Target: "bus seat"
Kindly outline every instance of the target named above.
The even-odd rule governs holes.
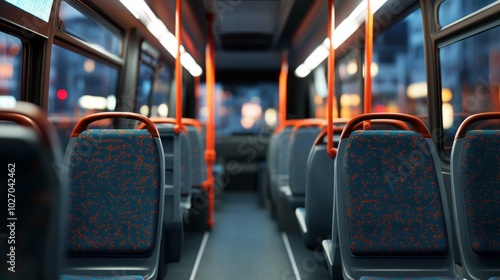
[[[338,232],[343,271],[345,279],[359,279],[363,277],[415,278],[420,277],[437,277],[441,279],[453,279],[457,277],[451,242],[450,219],[441,171],[440,161],[428,130],[420,120],[410,115],[391,113],[383,114],[365,114],[354,118],[346,126],[342,134],[335,163],[334,196],[336,200],[336,211],[334,227]],[[354,131],[354,127],[361,122],[375,119],[395,119],[409,123],[415,131],[396,131],[384,130]]]
[[[334,161],[327,153],[327,146],[324,140],[327,132],[325,127],[317,137],[312,147],[307,161],[306,176],[306,184],[305,207],[300,207],[296,209],[296,214],[304,240],[306,247],[313,249],[320,245],[322,241],[330,236],[333,204],[333,177]],[[338,135],[342,130],[342,128],[335,128],[335,131]]]
[[[66,151],[64,163],[68,166],[69,197],[70,209],[67,243],[67,265],[60,279],[86,279],[97,276],[110,279],[117,275],[123,275],[133,279],[156,279],[159,261],[164,203],[164,173],[163,150],[157,129],[150,120],[139,114],[114,112],[93,114],[82,118],[74,128]],[[146,124],[147,130],[131,129],[88,129],[88,124],[106,118],[124,118],[138,120]]]
[[[195,187],[201,187],[203,183],[206,178],[203,171],[204,151],[204,147],[202,141],[201,131],[201,127],[198,127],[193,124],[189,123],[185,123],[186,128],[188,133],[189,143],[191,154],[192,186]]]
[[[468,279],[486,279],[500,276],[500,127],[491,127],[487,130],[467,130],[480,122],[500,119],[500,112],[493,113],[483,113],[470,116],[463,122],[457,132],[452,150],[451,162],[452,192],[457,233],[464,272],[464,277]]]
[[[0,244],[2,267],[0,274],[0,279],[11,280],[34,279],[55,279],[59,276],[63,254],[62,247],[65,234],[67,205],[65,197],[66,185],[59,177],[57,164],[62,161],[61,148],[54,128],[48,121],[44,113],[35,105],[24,102],[17,102],[14,107],[0,108],[0,163],[2,167],[1,177],[3,206],[1,218],[4,222]]]
[[[288,149],[294,122],[289,122],[287,126],[283,127],[280,131],[276,132],[276,139],[275,145],[270,145],[271,152],[270,150],[271,159],[270,166],[271,178],[275,177],[271,182],[271,190],[270,192],[273,205],[277,206],[278,204],[280,189],[281,186],[288,186],[288,172],[289,164],[288,166],[289,153]],[[272,174],[276,174],[273,177]]]
[[[183,216],[185,222],[189,227],[191,229],[198,229],[205,230],[208,217],[208,210],[207,199],[208,195],[202,188],[203,183],[206,179],[206,167],[204,164],[205,160],[204,159],[205,147],[203,143],[202,128],[201,123],[194,119],[187,119],[183,118],[182,120],[187,130],[191,154],[191,184],[192,186],[190,199],[192,203],[188,214]]]
[[[164,209],[162,249],[164,253],[163,258],[160,262],[163,264],[168,263],[177,262],[180,260],[184,235],[183,220],[183,216],[188,214],[186,207],[187,205],[181,202],[188,200],[181,195],[185,191],[187,187],[191,188],[191,183],[187,183],[187,179],[183,172],[191,169],[190,162],[190,154],[183,153],[183,147],[189,148],[189,141],[185,134],[185,129],[180,133],[175,133],[175,119],[169,118],[150,119],[155,124],[160,136],[164,152],[165,174],[165,203],[166,207]],[[184,190],[181,189],[184,185]]]
[[[180,164],[179,166],[181,167],[180,174],[181,179],[180,182],[181,207],[183,216],[187,216],[190,208],[191,208],[192,182],[193,176],[195,176],[193,170],[191,138],[195,136],[183,133],[179,133],[180,141],[180,154],[181,152]]]
[[[308,158],[306,172],[306,185],[305,208],[296,208],[296,214],[304,237],[305,245],[310,248],[314,248],[321,245],[322,241],[331,235],[333,207],[334,165],[334,160],[327,155],[326,148],[326,128],[318,136],[314,143]],[[409,130],[408,126],[403,122],[392,120],[374,120],[370,129]],[[335,126],[333,143],[334,147],[337,147],[343,127],[344,126]],[[336,121],[335,125],[338,125]]]
[[[322,129],[326,124],[326,120],[322,119],[306,119],[297,122],[294,126],[289,145],[289,151],[290,155],[289,162],[289,191],[284,192],[292,209],[296,209],[298,207],[304,207],[305,202],[306,184],[306,174],[308,157],[315,140]]]

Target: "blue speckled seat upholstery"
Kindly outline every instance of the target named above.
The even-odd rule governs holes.
[[[274,205],[279,205],[280,187],[284,186],[288,186],[289,176],[289,146],[290,138],[292,131],[293,127],[288,126],[275,135],[275,140],[273,140],[273,145],[269,148],[273,149],[270,151],[271,161],[271,168],[270,170],[272,178],[270,194]]]
[[[201,187],[206,177],[203,167],[204,155],[204,149],[202,141],[201,131],[197,127],[188,125],[186,126],[188,133],[189,142],[191,153],[192,186]]]
[[[473,130],[467,131],[467,128],[475,122],[491,119],[500,119],[500,113],[493,113],[473,115],[466,120],[459,129],[453,146],[451,159],[452,191],[455,212],[455,219],[465,278],[470,279],[480,279],[497,278],[500,274],[500,127],[490,130]]]
[[[451,242],[450,223],[439,159],[430,138],[424,138],[422,134],[414,131],[383,130],[379,131],[346,131],[353,127],[350,123],[357,123],[371,117],[382,119],[382,115],[368,114],[355,118],[347,124],[340,141],[335,163],[334,188],[337,211],[336,218],[344,277],[348,279],[359,279],[364,276],[375,277],[406,278],[439,277],[434,279],[447,279],[456,277]],[[420,129],[425,130],[426,136],[431,137],[424,124],[414,117],[409,116],[413,122],[418,121]],[[399,114],[394,117],[401,119],[407,116]],[[383,114],[386,120],[394,114]]]
[[[160,186],[160,172],[159,163],[160,159],[152,136],[145,130],[87,130],[71,143],[68,149],[70,153],[69,166],[70,201],[71,209],[69,222],[68,249],[70,256],[121,256],[134,255],[146,256],[151,254],[154,248],[159,208],[158,198]]]
[[[301,202],[294,206],[296,207],[303,207],[305,202],[306,182],[307,165],[309,154],[315,140],[321,131],[322,129],[316,126],[303,126],[293,131],[289,149],[290,153],[289,168],[289,183],[292,196],[301,197]]]
[[[155,279],[157,273],[160,247],[164,201],[164,179],[163,150],[158,136],[154,137],[149,131],[134,129],[88,129],[71,138],[65,156],[65,162],[68,166],[70,215],[67,241],[68,265],[63,279]]]
[[[185,197],[186,199],[190,199],[191,194],[192,190],[192,180],[194,175],[192,167],[192,153],[191,148],[192,148],[190,139],[191,135],[180,133],[181,149],[181,187],[180,185],[181,192],[181,196]]]

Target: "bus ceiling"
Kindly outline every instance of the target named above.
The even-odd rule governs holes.
[[[322,0],[303,1],[299,0],[206,0],[202,1],[183,1],[183,46],[199,65],[204,65],[207,27],[206,13],[215,13],[214,29],[216,56],[216,70],[242,70],[249,71],[260,70],[279,71],[282,51],[286,49],[289,53],[290,68],[292,72],[311,55],[317,47],[324,43],[327,33],[327,7],[328,1]],[[175,0],[150,0],[146,1],[156,15],[170,31],[175,30]],[[362,5],[366,0],[349,1],[345,0],[336,0],[335,5],[335,20],[337,25],[350,16],[357,7]],[[120,22],[131,22],[131,20],[124,21],[124,17],[134,18],[129,13],[125,13],[116,7],[115,1],[103,1],[91,0],[91,3],[101,9]],[[373,0],[385,3],[385,10],[390,12],[390,7],[400,10],[418,2],[414,0]],[[149,33],[146,28],[139,23],[132,23],[127,28],[137,28],[145,33]],[[351,39],[357,36],[363,37],[361,25],[357,28],[358,34],[354,34]],[[155,41],[154,34],[148,34],[147,40]],[[125,2],[129,0],[115,0]],[[374,19],[377,21],[377,12]],[[157,47],[161,45],[156,41]]]

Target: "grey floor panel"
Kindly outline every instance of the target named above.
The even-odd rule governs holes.
[[[167,275],[166,279],[173,279],[177,280],[189,279],[194,266],[199,249],[202,242],[204,232],[185,232],[183,244],[181,259],[179,263],[169,264]]]
[[[295,279],[286,277],[290,274],[293,275],[292,268],[281,237],[275,224],[266,210],[259,207],[257,193],[228,193],[224,193],[223,204],[216,213],[216,225],[212,231],[197,274],[196,279],[218,280],[229,279]]]
[[[296,278],[280,232],[276,224],[267,210],[259,207],[258,197],[257,193],[249,192],[226,192],[222,197],[217,206],[215,218],[215,227],[211,232],[196,275],[195,280],[267,280],[292,280]],[[288,233],[288,238],[300,276],[301,280],[329,279],[329,274],[323,260],[322,252],[318,250],[312,251],[306,249],[299,233]],[[182,258],[180,263],[170,265],[166,279],[189,280],[193,269],[204,234],[200,232],[187,232],[185,236]]]
[[[319,246],[313,250],[309,250],[305,247],[303,239],[300,233],[292,233],[287,235],[293,252],[296,264],[302,280],[330,279],[330,275],[328,270],[326,264],[321,246]]]

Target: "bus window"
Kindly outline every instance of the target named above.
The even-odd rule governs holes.
[[[170,95],[173,77],[171,69],[164,64],[160,69],[158,74],[153,85],[153,97],[151,111],[151,117],[167,117],[169,110],[169,106],[168,102]]]
[[[498,41],[500,34],[500,26],[489,30],[442,48],[439,51],[441,71],[442,99],[442,114],[444,133],[445,131],[443,142],[445,155],[450,157],[453,139],[458,128],[461,123],[468,115],[490,111],[500,111],[500,105],[499,101],[500,95],[500,41]]]
[[[58,46],[54,44],[52,51],[48,107],[48,111],[49,117],[59,131],[62,144],[67,143],[72,129],[78,120],[82,117],[92,113],[106,111],[114,111],[116,104],[116,90],[118,78],[118,67],[113,67]],[[104,126],[111,126],[111,120],[104,120],[97,125]]]
[[[443,27],[460,19],[483,8],[492,3],[496,2],[496,0],[484,0],[480,1],[460,0],[445,0],[439,5],[438,12],[438,18],[439,24]]]
[[[155,72],[155,70],[152,66],[142,61],[139,70],[139,74],[137,87],[135,107],[135,112],[142,114],[142,115],[149,116],[150,112],[149,101],[153,88],[153,84]]]
[[[428,108],[425,61],[421,10],[417,9],[405,18],[378,36],[374,42],[372,71],[373,95],[372,108],[373,112],[400,112],[415,115],[426,119]]]
[[[62,31],[63,31],[91,44],[97,45],[109,52],[115,55],[120,55],[121,51],[121,39],[119,31],[112,27],[101,23],[100,21],[94,20],[69,4],[63,1],[60,8],[59,16],[63,23]]]
[[[217,84],[215,92],[216,114],[215,119],[217,136],[226,136],[240,134],[254,134],[270,132],[278,123],[278,114],[277,110],[278,98],[278,85],[274,83],[257,83],[253,84]],[[198,102],[198,119],[205,123],[207,110],[206,105],[206,88],[203,83],[200,88],[200,96]]]
[[[21,96],[22,74],[22,67],[23,47],[20,39],[2,32],[0,32],[0,107],[10,107],[14,106],[16,100],[20,100]]]
[[[325,64],[320,64],[313,72],[313,80],[311,84],[311,88],[310,92],[314,92],[315,116],[317,118],[324,119],[326,118],[327,108],[328,83],[327,78],[328,73],[326,69]],[[333,118],[338,118],[338,114],[337,105],[334,101],[333,108]]]
[[[343,58],[339,61],[338,71],[340,90],[340,95],[336,93],[336,96],[340,96],[340,118],[351,118],[361,114],[362,111],[361,106],[361,95],[362,97],[361,82],[359,72],[359,60],[356,54],[354,53]]]

